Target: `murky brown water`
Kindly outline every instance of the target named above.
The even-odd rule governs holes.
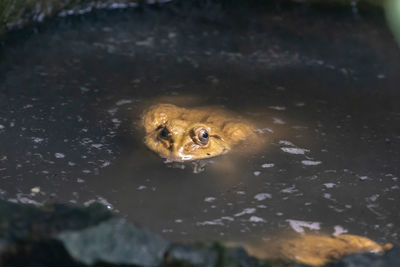
[[[382,18],[349,10],[317,11],[305,6],[285,7],[188,7],[168,4],[159,9],[130,9],[59,18],[33,29],[14,33],[5,40],[0,50],[0,197],[15,202],[40,204],[50,202],[60,202],[87,205],[95,201],[102,202],[121,215],[146,226],[172,240],[215,239],[238,241],[267,239],[279,233],[306,230],[330,233],[347,232],[370,237],[379,242],[400,242],[400,214],[397,205],[400,200],[400,96],[399,85],[400,53]],[[270,144],[259,152],[242,155],[240,151],[205,162],[204,171],[196,174],[193,162],[182,165],[167,163],[144,146],[142,128],[136,123],[144,107],[154,99],[166,96],[193,96],[197,105],[222,105],[254,121]],[[192,99],[182,98],[190,106]]]

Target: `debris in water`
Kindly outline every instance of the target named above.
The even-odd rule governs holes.
[[[303,165],[310,166],[311,166],[319,165],[323,162],[319,161],[303,160],[302,160],[301,162]]]
[[[104,145],[100,144],[92,144],[91,146],[97,149],[99,149]]]
[[[36,194],[40,192],[40,187],[36,186],[38,187],[35,187],[31,188],[31,192],[32,194]]]
[[[247,214],[251,214],[255,213],[256,209],[254,208],[247,208],[242,211],[234,215],[236,217],[242,216]]]
[[[282,111],[286,110],[286,107],[282,106],[269,106],[270,109],[273,109],[278,111]]]
[[[123,99],[118,101],[117,100],[116,105],[119,106],[127,104],[131,104],[132,102],[132,100],[128,99]]]
[[[216,198],[214,197],[207,197],[203,200],[206,202],[212,202],[216,200]]]
[[[53,155],[57,158],[63,158],[66,156],[64,154],[60,153],[56,153]]]
[[[261,201],[266,199],[270,199],[272,198],[271,194],[267,193],[260,193],[256,195],[255,194],[254,198],[259,201]]]
[[[287,153],[294,154],[306,154],[304,153],[309,152],[309,150],[300,148],[288,147],[282,147],[281,150]]]
[[[305,232],[304,228],[307,228],[311,230],[320,230],[320,223],[318,222],[303,221],[297,220],[288,219],[287,222],[289,222],[290,227],[295,231],[299,233],[303,233]]]
[[[332,188],[336,186],[336,184],[334,183],[324,183],[323,185],[327,188]]]
[[[285,140],[281,140],[280,139],[279,144],[289,146],[295,146],[292,142]]]
[[[275,124],[279,124],[282,125],[286,123],[281,119],[277,118],[273,118],[273,123]]]
[[[333,235],[336,236],[343,234],[348,232],[349,231],[345,229],[341,226],[338,225],[334,226],[334,231]]]
[[[251,216],[249,220],[251,222],[257,222],[255,223],[262,222],[266,222],[264,219],[256,216]]]
[[[266,163],[260,166],[263,168],[269,168],[274,167],[274,163]]]

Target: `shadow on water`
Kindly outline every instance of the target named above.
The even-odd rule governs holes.
[[[340,231],[367,236],[379,242],[400,241],[400,216],[396,205],[399,201],[400,131],[399,50],[381,17],[339,12],[318,12],[305,5],[294,7],[265,6],[240,10],[234,7],[189,7],[178,4],[166,4],[160,8],[128,9],[54,19],[36,28],[15,33],[2,43],[0,55],[0,136],[2,144],[0,152],[0,196],[10,201],[39,204],[55,201],[85,205],[98,200],[120,215],[145,225],[172,240],[217,239],[232,241],[258,241],[279,232],[296,230],[296,222],[300,221],[328,233]],[[139,120],[144,108],[155,99],[170,97],[176,98],[195,94],[200,100],[193,99],[193,105],[221,105],[257,123],[258,130],[269,140],[269,146],[255,153],[241,153],[240,147],[236,152],[206,161],[205,171],[194,173],[194,163],[177,164],[167,163],[143,145],[143,132]],[[181,98],[186,106],[192,103],[185,98]]]

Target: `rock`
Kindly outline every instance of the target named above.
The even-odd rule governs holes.
[[[191,266],[212,267],[216,266],[227,267],[285,267],[304,267],[308,265],[299,264],[278,259],[266,260],[262,260],[249,256],[247,252],[241,247],[228,247],[216,242],[202,242],[204,243],[190,244],[175,244],[170,247],[165,255],[163,266],[169,267],[174,266],[174,267],[183,266],[187,267]]]
[[[38,208],[33,206],[16,204],[0,200],[0,266],[10,267],[41,266],[78,266],[97,265],[101,262],[110,266],[115,265],[157,266],[161,264],[164,254],[168,246],[168,242],[152,232],[128,222],[123,219],[113,217],[106,207],[99,204],[94,204],[86,208],[80,208],[63,205],[51,205]]]
[[[400,247],[396,244],[392,249],[381,255],[377,254],[368,253],[358,254],[354,254],[346,256],[332,263],[325,265],[328,267],[366,267],[364,266],[373,267],[396,267],[400,266]]]
[[[225,266],[229,266],[233,267],[235,266],[248,267],[253,266],[260,265],[257,259],[254,258],[249,256],[245,249],[241,247],[227,247],[222,250],[222,257],[220,257],[222,265]]]
[[[218,253],[216,247],[212,244],[201,244],[191,245],[173,244],[168,250],[165,256],[164,262],[166,266],[197,266],[212,267],[216,265],[218,261]]]
[[[61,242],[54,240],[46,239],[48,240],[38,240],[34,242],[24,241],[26,242],[20,242],[11,246],[8,246],[6,250],[1,250],[0,259],[0,266],[9,267],[48,267],[52,266],[63,267],[84,267],[84,265],[75,261],[68,253]]]
[[[13,242],[21,240],[49,237],[62,231],[67,230],[76,230],[83,229],[109,219],[113,216],[103,205],[98,204],[94,204],[86,208],[80,208],[57,204],[53,205],[45,206],[38,208],[34,206],[16,204],[4,201],[0,201],[0,238],[5,242]]]
[[[0,267],[41,267],[54,266],[67,267],[108,266],[158,266],[169,267],[173,266],[238,267],[303,267],[307,265],[280,259],[261,260],[251,256],[242,247],[229,247],[217,242],[200,242],[192,244],[171,244],[161,237],[124,219],[113,216],[103,205],[95,204],[85,208],[81,208],[64,205],[51,205],[40,207],[16,204],[0,200]],[[363,266],[380,267],[400,267],[400,247],[396,246],[384,254],[355,254],[347,256],[326,265],[326,267],[359,267]]]
[[[128,222],[124,219],[114,218],[92,227],[79,231],[64,231],[58,235],[58,239],[63,243],[67,250],[74,259],[89,265],[99,262],[105,262],[111,264],[119,264],[148,266],[158,266],[162,263],[163,256],[168,246],[168,242],[159,236],[145,229],[137,227],[133,224]]]

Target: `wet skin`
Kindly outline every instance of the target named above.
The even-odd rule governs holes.
[[[280,252],[284,258],[290,259],[298,262],[315,266],[320,266],[329,262],[335,259],[339,259],[345,255],[357,253],[381,253],[392,248],[393,244],[386,244],[382,246],[375,242],[365,237],[355,235],[343,234],[336,236],[331,236],[311,234],[306,234],[293,239],[281,243],[281,248]]]
[[[292,261],[313,266],[321,266],[349,254],[362,253],[383,253],[393,248],[393,245],[389,243],[381,245],[366,237],[351,234],[329,235],[313,233],[303,233],[289,237],[281,236],[272,242],[262,243],[255,245],[244,244],[250,254],[260,258],[273,258],[278,256],[280,258]]]
[[[227,153],[233,146],[244,140],[249,139],[255,136],[254,128],[248,123],[237,116],[225,110],[215,107],[184,108],[169,104],[158,104],[152,106],[143,113],[142,121],[146,132],[145,143],[149,148],[163,157],[173,161],[182,161],[209,158]]]

